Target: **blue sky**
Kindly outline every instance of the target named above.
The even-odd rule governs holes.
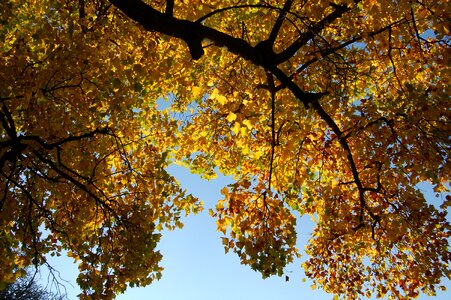
[[[203,180],[180,167],[170,167],[169,171],[173,174],[190,193],[204,200],[206,209],[200,214],[186,217],[184,229],[164,233],[160,243],[159,248],[163,255],[162,266],[165,268],[162,279],[145,288],[128,289],[125,294],[118,295],[117,299],[124,300],[156,299],[161,300],[227,300],[231,299],[240,300],[309,299],[333,299],[332,295],[326,293],[320,290],[312,290],[309,286],[313,283],[308,280],[303,282],[304,275],[300,265],[302,259],[285,268],[290,278],[287,283],[284,277],[274,277],[263,280],[259,273],[252,271],[249,267],[241,265],[237,256],[233,253],[225,254],[221,241],[221,233],[217,232],[215,222],[208,214],[208,208],[214,206],[215,202],[221,197],[220,192],[223,186],[231,182],[230,178],[224,177],[208,181]],[[66,285],[69,300],[77,299],[76,295],[80,293],[75,282],[77,270],[71,259],[60,257],[50,259],[50,263],[59,271],[62,278],[69,281]],[[313,224],[308,217],[303,217],[298,224],[298,243],[301,249],[306,243]],[[449,298],[450,292],[438,292],[438,296],[432,299],[444,300]],[[451,282],[448,280],[443,283],[451,290]],[[422,296],[418,299],[431,299],[426,296]],[[428,197],[432,200],[431,195],[429,192]]]

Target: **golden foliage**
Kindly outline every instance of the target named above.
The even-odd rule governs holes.
[[[450,277],[449,226],[446,217],[449,197],[440,208],[430,205],[416,187],[419,182],[430,181],[438,193],[446,191],[450,181],[451,115],[449,96],[449,0],[424,2],[383,0],[297,1],[147,1],[135,0],[33,1],[11,0],[0,2],[0,119],[0,192],[0,283],[13,282],[29,264],[45,265],[45,254],[66,251],[81,265],[78,281],[86,297],[107,299],[131,286],[148,284],[161,276],[160,254],[156,249],[162,228],[181,228],[180,214],[200,211],[201,203],[185,193],[164,169],[171,162],[183,164],[208,179],[218,172],[235,177],[236,182],[223,190],[223,197],[211,212],[224,236],[223,245],[264,276],[283,275],[284,266],[297,256],[295,222],[298,215],[311,214],[318,221],[308,246],[309,258],[303,266],[308,276],[327,291],[346,298],[377,297],[413,298],[421,292],[433,295],[442,277]],[[167,99],[169,108],[161,109],[156,100]]]

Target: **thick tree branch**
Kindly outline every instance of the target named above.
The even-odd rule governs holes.
[[[287,87],[294,95],[297,99],[303,103],[306,108],[310,108],[310,103],[314,102],[318,100],[327,93],[323,93],[305,92],[294,82],[280,69],[274,66],[273,66],[268,69],[282,84],[277,88],[279,89]]]
[[[182,39],[188,46],[191,55],[194,60],[198,59],[204,54],[204,50],[202,48],[202,41],[203,39],[202,32],[194,22],[177,19],[165,13],[160,12],[140,0],[110,0],[110,2],[118,8],[130,18],[139,23],[148,31],[154,31],[174,37]]]
[[[84,20],[86,16],[85,4],[85,0],[80,0],[78,1],[79,11],[79,21],[82,31],[82,33],[86,33],[87,32],[87,28],[86,24]]]
[[[166,3],[165,14],[169,16],[173,16],[174,2],[174,0],[167,0]]]
[[[14,121],[10,112],[6,106],[7,105],[3,104],[2,111],[1,113],[0,111],[1,122],[7,134],[13,139],[17,137],[17,134]]]
[[[6,162],[9,161],[15,166],[15,164],[22,151],[25,149],[25,146],[21,144],[18,140],[17,132],[13,118],[5,103],[3,103],[2,111],[0,111],[1,124],[10,140],[9,139],[10,144],[9,147],[10,149],[5,151],[0,158],[0,168],[2,171]],[[0,140],[0,148],[7,148],[2,145]]]
[[[264,40],[260,42],[254,47],[257,52],[262,56],[267,65],[273,65],[275,61],[276,56],[273,49],[274,43],[288,11],[289,11],[293,1],[291,0],[287,0],[284,5],[283,9],[281,10],[277,19],[269,35],[268,39]]]
[[[79,17],[80,19],[84,19],[86,15],[85,8],[85,0],[81,0],[77,1],[79,2]]]
[[[205,39],[211,40],[217,47],[226,47],[228,51],[254,63],[255,64],[266,68],[268,64],[265,55],[258,51],[248,43],[240,38],[236,38],[227,34],[203,25],[198,22],[193,22],[174,18],[158,11],[140,0],[110,0],[111,3],[133,20],[139,23],[148,31],[153,31],[181,39],[187,44],[191,55],[194,60],[200,59],[204,52],[201,42]]]
[[[194,60],[200,59],[204,52],[202,48],[202,40],[207,39],[213,41],[217,47],[227,47],[229,51],[246,59],[254,61],[253,58],[255,54],[251,45],[244,41],[203,25],[197,22],[192,22],[185,20],[180,20],[160,12],[140,0],[111,0],[109,1],[130,18],[143,26],[146,30],[158,32],[163,34],[182,39],[188,46],[191,55]],[[262,64],[261,60],[258,65]]]

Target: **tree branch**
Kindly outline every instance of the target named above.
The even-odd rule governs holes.
[[[269,68],[269,70],[282,84],[277,88],[279,89],[287,87],[294,95],[297,99],[303,103],[306,108],[310,108],[310,103],[314,102],[318,100],[326,94],[326,93],[305,92],[295,83],[281,70],[274,66]]]
[[[272,65],[274,64],[276,56],[273,49],[274,43],[288,11],[289,11],[293,1],[291,0],[287,0],[284,5],[283,9],[281,10],[277,19],[269,35],[268,39],[262,41],[257,44],[254,48],[263,58],[267,65],[271,64]]]
[[[277,10],[277,8],[269,5],[263,4],[245,4],[241,5],[237,5],[220,8],[210,12],[195,21],[196,23],[200,23],[205,21],[207,19],[219,13],[234,9],[251,8],[265,8],[270,9]]]
[[[293,1],[294,0],[287,0],[284,5],[273,27],[267,40],[271,47],[273,46],[279,32],[284,20],[285,20],[287,13],[290,9],[292,5]]]
[[[45,157],[38,152],[33,150],[33,154],[41,161],[46,164],[52,169],[59,175],[87,194],[89,196],[105,210],[109,212],[119,221],[120,219],[119,215],[105,202],[110,199],[104,195],[103,196],[107,199],[103,200],[97,195],[93,192],[89,190],[88,185],[86,185],[81,182],[65,172],[58,167],[55,162]],[[99,189],[92,184],[96,189]]]
[[[271,98],[271,144],[270,165],[268,183],[268,190],[270,193],[271,189],[271,185],[273,170],[275,152],[276,142],[275,120],[275,109],[276,111],[275,103],[276,89],[275,87],[273,75],[268,72],[267,71],[267,75],[268,87],[270,92]]]
[[[116,0],[110,0],[110,2],[132,19],[141,24],[146,30],[159,32],[174,37],[182,39],[188,44],[193,59],[198,59],[204,54],[201,43],[203,39],[212,40],[217,47],[226,47],[228,51],[237,55],[271,72],[281,82],[283,87],[287,87],[307,107],[309,103],[322,97],[325,94],[319,93],[311,93],[303,91],[281,70],[276,67],[272,61],[268,61],[266,53],[262,53],[258,47],[253,47],[247,42],[203,25],[199,23],[176,19],[163,14],[154,9],[140,0],[130,0],[126,1]]]
[[[6,106],[7,105],[3,104],[2,111],[0,114],[2,124],[6,132],[10,137],[12,139],[13,139],[17,138],[17,134],[14,121],[10,112]]]
[[[203,38],[198,29],[193,22],[177,19],[164,13],[158,11],[140,0],[110,0],[111,3],[133,20],[141,24],[146,30],[159,32],[164,34],[184,40],[188,47],[192,57],[195,60],[199,59],[204,53],[202,46],[202,42]]]
[[[346,157],[348,161],[354,181],[354,182],[357,187],[359,194],[360,210],[360,214],[359,218],[360,224],[357,226],[362,226],[363,222],[363,214],[366,207],[364,196],[365,190],[361,181],[357,167],[350,148],[345,136],[336,123],[332,118],[322,107],[318,100],[311,103],[312,107],[318,114],[321,117],[337,136],[340,144],[343,149],[346,153]],[[376,216],[373,215],[371,211],[367,210],[374,220]]]
[[[323,19],[312,26],[310,28],[307,32],[305,32],[287,48],[283,51],[276,55],[276,65],[284,62],[290,58],[302,47],[309,41],[326,26],[341,17],[345,13],[347,12],[352,8],[345,5],[340,6],[338,5],[331,5],[336,9],[328,15]],[[357,0],[353,2],[356,4],[362,1],[361,0]]]
[[[85,0],[81,0],[77,1],[79,2],[79,17],[80,19],[84,19],[86,15],[85,8]]]
[[[32,135],[17,136],[16,141],[10,140],[4,141],[0,141],[0,147],[13,147],[14,143],[19,143],[26,146],[23,142],[31,141],[35,141],[45,149],[50,150],[58,147],[66,143],[83,139],[93,137],[97,134],[107,134],[110,132],[108,128],[99,128],[101,129],[96,129],[90,132],[83,134],[71,136],[64,138],[52,143],[49,143],[38,136]]]
[[[166,3],[165,14],[172,17],[173,16],[174,4],[174,0],[166,0]]]
[[[300,73],[312,64],[316,62],[321,58],[324,58],[352,44],[360,41],[364,39],[364,37],[373,37],[388,30],[393,27],[407,23],[407,19],[403,18],[402,19],[395,21],[388,25],[383,27],[380,29],[363,35],[363,34],[354,37],[345,42],[342,43],[336,46],[325,49],[320,49],[320,57],[316,56],[303,64],[298,68],[296,70],[290,77],[291,80],[295,75]]]

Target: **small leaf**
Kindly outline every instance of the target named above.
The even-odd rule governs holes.
[[[227,121],[232,122],[235,120],[236,120],[237,116],[235,113],[231,112],[230,112],[227,117],[226,116]]]

